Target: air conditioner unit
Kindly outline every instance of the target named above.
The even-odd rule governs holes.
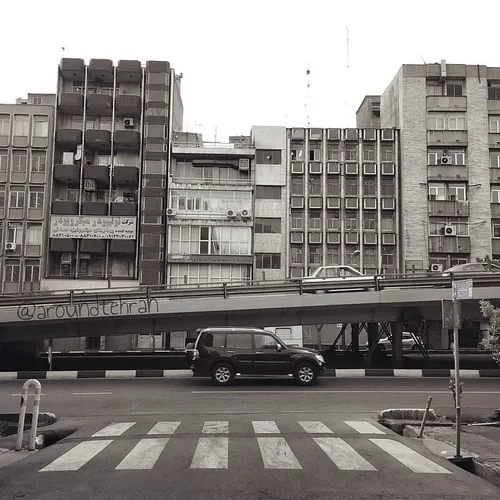
[[[167,216],[172,217],[173,217],[177,214],[176,213],[175,209],[171,208],[167,208],[166,212]]]
[[[242,209],[241,216],[242,218],[246,219],[251,217],[251,212],[249,210],[245,209],[243,211]]]
[[[96,191],[97,188],[95,179],[84,179],[84,190],[87,191]]]
[[[239,159],[239,170],[244,171],[248,171],[250,167],[250,160],[248,159]]]
[[[446,236],[456,236],[457,234],[457,230],[455,226],[449,225],[445,225],[444,230],[445,237]]]
[[[132,118],[124,118],[124,125],[126,128],[130,128],[134,127],[134,119]]]
[[[61,256],[61,261],[60,259],[61,264],[71,264],[72,260],[72,254],[70,253],[62,253]]]
[[[451,164],[452,162],[452,157],[450,156],[441,156],[443,157],[439,158],[439,163],[444,165],[447,164]]]
[[[15,251],[16,249],[16,243],[14,242],[6,242],[5,245],[5,250],[11,251]]]
[[[234,210],[231,209],[227,211],[227,217],[230,218],[235,218],[237,214]]]
[[[443,270],[443,265],[441,264],[431,264],[431,271],[434,272],[442,272]]]

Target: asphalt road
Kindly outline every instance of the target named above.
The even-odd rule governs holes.
[[[290,380],[242,381],[229,388],[214,388],[203,378],[162,379],[43,381],[41,411],[54,411],[65,422],[78,422],[79,429],[69,437],[0,470],[0,499],[61,500],[70,496],[75,500],[137,499],[244,500],[322,499],[359,500],[490,500],[500,497],[500,490],[429,452],[419,441],[401,437],[380,426],[375,420],[377,411],[392,407],[422,407],[429,395],[433,395],[433,407],[440,413],[453,413],[453,401],[445,379],[323,379],[313,388],[296,387]],[[500,405],[500,387],[497,379],[465,380],[463,405],[465,414],[490,413]],[[21,382],[0,382],[0,407],[4,413],[18,411]]]

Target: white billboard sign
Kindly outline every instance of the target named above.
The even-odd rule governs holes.
[[[50,238],[74,238],[97,239],[110,239],[131,240],[136,239],[136,217],[101,216],[93,215],[51,215]]]

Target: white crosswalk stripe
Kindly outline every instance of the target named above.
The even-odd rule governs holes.
[[[55,460],[51,464],[40,470],[40,472],[67,471],[74,471],[78,470],[110,444],[114,441],[112,440],[98,440],[94,441],[86,441],[78,444],[73,448]]]
[[[377,470],[341,438],[320,437],[313,439],[340,470],[374,471]]]
[[[227,434],[229,431],[229,421],[206,421],[203,426],[202,433],[221,434]]]
[[[147,434],[150,435],[170,435],[174,433],[182,422],[157,422],[151,429]]]
[[[258,437],[257,439],[265,469],[302,469],[302,467],[284,438],[282,437]]]
[[[107,426],[92,435],[92,437],[116,437],[121,435],[135,424],[137,422],[122,422],[120,423],[114,423]]]
[[[345,425],[346,424],[361,434],[385,434],[385,432],[372,424],[368,422],[364,421],[344,421]]]
[[[319,421],[298,421],[299,425],[308,433],[317,434],[323,434],[327,433],[330,434],[334,432],[326,426],[326,425]]]
[[[145,438],[140,440],[138,444],[134,448],[122,461],[116,468],[118,470],[137,470],[152,469],[156,463],[160,455],[169,441],[169,438]]]
[[[372,438],[371,441],[407,467],[415,473],[430,473],[451,474],[451,472],[421,455],[400,442],[390,439],[378,439]]]
[[[228,453],[229,439],[226,437],[213,437],[209,438],[199,438],[198,442],[191,465],[191,469],[213,469],[228,468]]]
[[[256,434],[279,434],[280,431],[275,421],[252,421],[253,428]]]

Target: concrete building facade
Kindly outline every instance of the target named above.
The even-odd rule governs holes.
[[[381,97],[381,126],[400,128],[401,158],[401,203],[402,207],[401,244],[404,271],[417,270],[438,272],[446,268],[490,255],[498,259],[500,253],[500,69],[477,65],[455,65],[442,60],[440,64],[414,65],[403,65]]]
[[[0,104],[0,293],[12,293],[38,291],[45,271],[43,258],[46,253],[46,237],[48,217],[49,182],[51,174],[51,159],[55,95],[47,94],[28,94],[27,99],[17,99],[17,104]]]

